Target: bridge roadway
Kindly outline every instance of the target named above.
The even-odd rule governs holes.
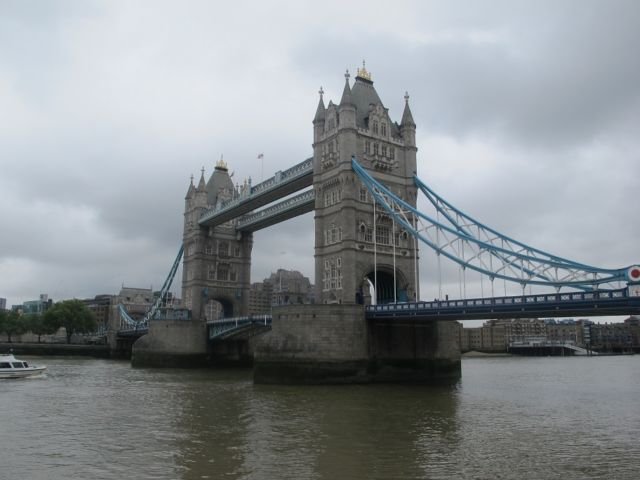
[[[452,321],[465,320],[584,316],[640,315],[640,296],[630,296],[628,287],[623,289],[600,291],[482,298],[425,302],[412,302],[371,305],[365,306],[365,317],[369,320],[400,320],[405,319],[431,321],[447,320]],[[270,329],[272,320],[271,315],[255,315],[214,320],[207,322],[209,340],[252,336],[262,331]],[[140,337],[148,332],[148,326],[141,326],[137,328],[126,328],[118,331],[118,337]]]
[[[295,192],[311,186],[313,182],[313,158],[310,158],[286,170],[278,172],[272,177],[250,188],[249,194],[243,194],[206,211],[199,220],[199,225],[213,227],[225,223],[285,197]],[[307,202],[306,207],[310,212],[313,208],[313,202]],[[279,221],[296,216],[291,214],[291,217],[281,216]],[[251,227],[247,225],[245,230],[252,231]],[[253,230],[257,230],[257,224],[253,224]],[[296,214],[307,213],[303,211]]]
[[[449,320],[505,319],[516,318],[555,317],[633,315],[640,314],[640,296],[630,296],[627,288],[617,290],[514,296],[426,302],[419,302],[373,305],[367,306],[365,312],[367,320],[390,319]]]

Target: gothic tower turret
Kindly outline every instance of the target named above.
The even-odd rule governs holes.
[[[253,237],[251,233],[237,233],[233,222],[214,227],[201,227],[198,222],[204,212],[211,208],[219,208],[222,204],[235,198],[238,194],[232,182],[226,163],[221,159],[217,164],[209,180],[205,183],[203,170],[198,186],[194,188],[192,179],[185,201],[185,221],[183,238],[184,248],[183,275],[183,299],[186,307],[191,309],[193,318],[203,320],[242,315],[246,315],[250,282],[250,271]]]
[[[314,142],[318,141],[324,130],[324,126],[326,115],[326,109],[323,100],[323,96],[324,92],[321,86],[318,93],[320,97],[316,113],[313,121],[314,129]]]
[[[317,111],[314,120],[314,189],[316,193],[315,215],[316,231],[315,245],[316,299],[322,303],[363,303],[373,284],[377,287],[374,301],[378,303],[393,301],[412,300],[416,298],[418,248],[410,235],[393,222],[391,218],[378,207],[374,207],[372,198],[351,169],[352,156],[376,178],[409,203],[415,206],[416,192],[413,180],[416,168],[415,127],[406,96],[402,125],[392,122],[373,85],[373,80],[363,61],[363,67],[358,69],[354,84],[350,87],[348,71],[341,100],[337,108],[331,101],[322,118]]]

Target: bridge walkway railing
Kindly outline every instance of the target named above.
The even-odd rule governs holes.
[[[247,327],[256,326],[265,328],[270,328],[272,321],[272,316],[267,314],[263,315],[253,315],[221,319],[207,321],[208,336],[210,340],[231,336],[236,332],[239,332],[247,329]]]
[[[452,320],[506,318],[513,318],[537,314],[542,315],[569,316],[579,314],[589,316],[612,315],[623,315],[640,313],[640,297],[630,296],[626,289],[586,292],[576,292],[499,297],[446,300],[436,300],[429,302],[413,302],[389,304],[369,305],[365,310],[367,318],[402,317],[413,316],[436,320],[448,319]]]

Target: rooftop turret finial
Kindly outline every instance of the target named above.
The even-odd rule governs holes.
[[[346,69],[345,78],[348,82],[349,81],[350,75],[349,71],[350,70]]]
[[[405,91],[404,100],[405,98],[405,103],[408,103],[409,98],[410,98],[408,93],[409,92]]]
[[[361,78],[366,80],[371,81],[371,73],[366,70],[365,61],[363,60],[362,64],[362,68],[358,68],[357,71],[357,76]]]
[[[204,165],[201,169],[201,173],[203,177],[204,176],[205,170]]]
[[[216,164],[216,169],[220,169],[227,170],[227,165],[225,161],[223,160],[223,156],[221,153],[221,157],[220,159]]]
[[[319,93],[320,98],[322,101],[323,97],[324,91],[322,86],[321,86],[318,93]]]
[[[192,173],[190,177],[191,185],[193,185],[194,180],[194,176]]]

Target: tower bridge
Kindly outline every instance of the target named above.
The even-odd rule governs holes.
[[[640,266],[607,269],[589,266],[555,256],[516,241],[474,220],[439,196],[417,177],[416,127],[406,94],[400,123],[394,122],[375,90],[372,77],[363,65],[352,83],[348,71],[340,103],[325,103],[322,89],[313,122],[313,156],[253,186],[250,181],[233,186],[225,161],[219,161],[207,182],[203,171],[197,186],[191,181],[185,198],[182,293],[184,304],[191,312],[188,319],[149,321],[149,332],[134,344],[134,364],[175,364],[224,355],[248,356],[253,352],[256,382],[309,382],[430,381],[460,377],[460,354],[455,320],[539,315],[640,313]],[[281,305],[260,320],[247,316],[253,232],[313,210],[316,305]],[[434,250],[439,258],[456,262],[463,273],[472,270],[486,277],[492,286],[496,278],[522,285],[522,296],[425,302],[419,298],[419,244]],[[548,286],[549,294],[525,296],[524,289],[531,285]],[[417,208],[418,195],[423,195],[436,212],[433,216]],[[218,302],[223,307],[223,320],[215,320],[212,315]],[[577,294],[561,294],[563,287]]]

